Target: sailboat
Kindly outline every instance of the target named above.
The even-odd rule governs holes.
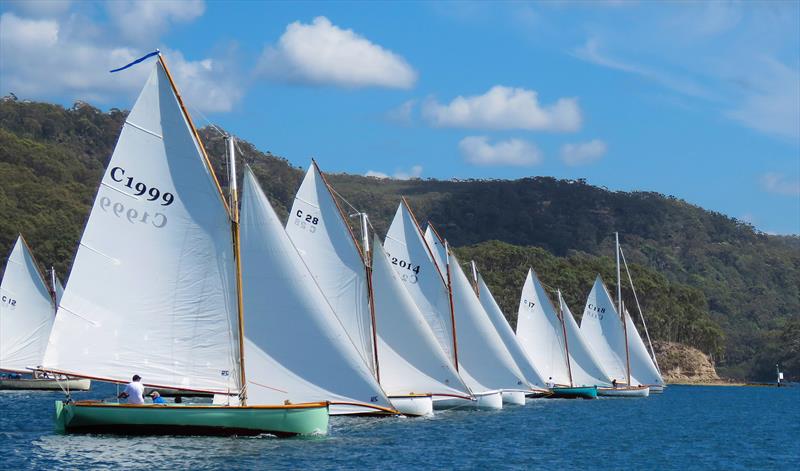
[[[517,338],[532,362],[547,380],[554,397],[591,399],[597,397],[597,385],[608,386],[610,383],[605,372],[598,366],[596,361],[577,331],[577,325],[562,300],[559,292],[559,310],[554,307],[533,269],[528,272],[521,294],[516,331]]]
[[[483,311],[492,324],[492,329],[486,328],[486,337],[495,341],[498,335],[504,348],[512,358],[514,366],[518,369],[524,379],[520,385],[527,385],[527,390],[519,388],[502,390],[503,403],[524,406],[526,396],[534,397],[549,393],[543,386],[544,382],[539,374],[530,363],[518,343],[502,312],[485,284],[479,277],[474,261],[470,263],[472,268],[472,287]],[[425,240],[430,247],[437,264],[442,263],[442,267],[449,269],[448,262],[448,247],[447,243],[436,230],[430,221],[424,233]],[[464,274],[459,266],[458,271]],[[469,301],[474,303],[474,298]]]
[[[9,256],[3,278],[0,282],[0,371],[7,372],[0,376],[0,390],[89,390],[91,382],[86,379],[48,375],[36,369],[41,363],[55,317],[60,284],[53,269],[50,274],[52,285],[48,286],[47,282],[23,236],[19,235]]]
[[[248,341],[245,348],[249,361],[256,361],[257,365],[250,369],[248,390],[257,391],[272,402],[295,401],[330,401],[332,415],[368,414],[373,415],[398,414],[349,337],[272,207],[250,168],[246,166],[242,204],[242,245],[244,306],[248,315],[246,323]]]
[[[626,270],[627,276],[646,337],[649,350],[645,346],[642,338],[631,320],[631,316],[623,306],[626,316],[627,330],[629,334],[629,344],[631,368],[633,375],[643,384],[648,386],[651,394],[662,393],[666,386],[660,370],[637,294],[622,247],[619,243],[619,236],[617,232],[616,237],[617,250]]]
[[[329,183],[313,160],[295,198],[286,227],[287,232],[351,340],[396,409],[405,415],[417,416],[433,414],[433,396],[470,399],[470,393],[439,346],[433,334],[396,273],[380,244],[370,243],[367,214],[357,212],[362,234],[360,245],[351,229]]]
[[[245,435],[268,433],[280,436],[328,432],[328,403],[266,404],[248,396],[244,341],[236,178],[230,178],[230,203],[225,198],[193,124],[162,56],[156,51],[157,60],[144,87],[125,122],[97,194],[79,246],[41,367],[46,371],[125,384],[133,374],[141,375],[144,385],[237,396],[239,405],[142,405],[66,400],[56,402],[56,428],[62,432]],[[230,161],[231,174],[235,176],[235,160]]]
[[[531,362],[521,345],[499,306],[482,277],[478,272],[475,262],[471,260],[474,287],[481,303],[516,364],[530,385],[533,391],[527,394],[528,397],[542,397],[550,394],[545,386],[545,382],[541,374]],[[504,400],[508,394],[504,391]]]

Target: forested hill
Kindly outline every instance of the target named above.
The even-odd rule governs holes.
[[[574,314],[579,317],[595,275],[600,272],[613,291],[613,232],[619,231],[654,338],[688,343],[716,356],[721,374],[752,379],[772,379],[775,363],[781,360],[790,376],[800,376],[800,238],[765,235],[746,224],[668,196],[647,192],[616,192],[575,181],[536,177],[511,181],[499,180],[440,181],[436,180],[387,180],[344,174],[330,174],[330,182],[348,202],[367,211],[378,232],[383,235],[402,195],[406,195],[421,221],[431,220],[457,250],[462,263],[474,258],[510,320],[514,323],[519,290],[528,266],[532,266],[545,284],[563,289]],[[62,276],[66,275],[102,174],[126,114],[118,109],[105,113],[81,102],[69,109],[54,105],[3,99],[0,103],[0,261],[3,265],[18,232],[23,232],[42,265],[54,265]],[[302,170],[275,156],[262,153],[241,141],[242,158],[251,164],[282,218],[302,178]],[[201,133],[214,165],[222,166],[223,143],[217,131],[206,128]],[[338,163],[321,161],[322,170],[336,171]],[[634,306],[630,293],[625,293],[626,305]]]

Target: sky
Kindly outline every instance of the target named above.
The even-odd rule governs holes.
[[[102,108],[130,109],[151,68],[152,59],[117,74],[107,72],[160,48],[197,125],[213,124],[305,168],[313,156],[326,172],[347,172],[384,178],[509,179],[536,176],[577,179],[612,190],[660,192],[749,223],[765,233],[800,234],[800,0],[669,2],[612,0],[519,2],[375,2],[135,1],[89,2],[4,0],[0,5],[0,94],[70,105],[78,99]]]

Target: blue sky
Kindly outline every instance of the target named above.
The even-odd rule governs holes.
[[[3,2],[0,8],[0,93],[69,105],[79,99],[104,108],[130,108],[149,68],[141,65],[115,75],[106,72],[158,47],[165,55],[198,125],[215,122],[233,133],[302,167],[315,156],[324,170],[404,178],[515,178],[538,175],[577,179],[612,189],[662,192],[749,222],[769,233],[800,234],[800,1],[670,3],[610,1],[395,3],[339,2],[121,2]]]

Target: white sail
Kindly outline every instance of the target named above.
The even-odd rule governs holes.
[[[435,231],[430,223],[429,223],[424,233],[424,238],[431,250],[434,260],[442,273],[446,269],[447,259],[446,250],[443,241]]]
[[[459,265],[454,253],[450,252],[449,257],[451,284],[457,337],[459,373],[473,392],[478,393],[501,389],[506,390],[529,390],[530,386],[507,349],[489,317],[483,308],[468,279]]]
[[[479,297],[481,304],[488,315],[494,326],[517,365],[529,384],[541,387],[544,387],[546,380],[531,362],[528,356],[523,349],[496,301],[480,274],[479,273],[478,278]]]
[[[429,326],[400,279],[376,236],[374,243],[372,282],[373,286],[376,320],[378,331],[378,353],[380,369],[380,383],[389,396],[415,393],[457,395],[469,397],[470,393],[436,339]]]
[[[621,319],[608,292],[599,275],[598,275],[588,297],[580,327],[583,337],[591,347],[601,365],[611,380],[615,379],[619,384],[627,384],[628,379],[626,363],[626,354],[625,337]],[[632,376],[631,382],[634,386],[638,384]]]
[[[229,215],[212,172],[177,97],[163,64],[159,60],[126,120],[95,199],[58,312],[43,363],[45,369],[123,383],[136,373],[149,385],[216,392],[235,392],[238,388],[237,315],[234,256]]]
[[[516,332],[517,338],[534,365],[546,381],[551,378],[554,384],[571,386],[563,334],[563,329],[557,313],[540,282],[533,271],[529,270],[521,293]]]
[[[638,383],[646,385],[663,385],[665,384],[661,375],[649,354],[648,350],[642,339],[627,310],[623,306],[626,321],[629,347],[631,373]]]
[[[404,200],[399,206],[385,238],[384,247],[390,262],[429,325],[441,347],[451,361],[454,361],[453,340],[453,330],[448,289],[446,283],[420,230]]]
[[[286,225],[286,231],[328,301],[364,360],[371,370],[375,372],[373,336],[368,288],[363,258],[351,232],[315,163],[312,162],[296,195]]]
[[[278,400],[301,402],[325,401],[348,402],[392,408],[388,400],[356,349],[304,263],[250,169],[245,169],[241,216],[241,238],[243,293],[245,309],[245,331],[251,345],[245,350],[249,403],[274,403]]]
[[[54,275],[54,287],[56,302],[56,306],[60,303],[62,296],[63,298],[64,288],[62,283],[58,278],[58,277]]]
[[[0,370],[27,372],[28,368],[40,366],[55,315],[53,300],[50,292],[34,259],[24,240],[20,234],[11,252],[0,285]]]
[[[606,387],[611,386],[611,381],[594,354],[590,347],[584,339],[571,311],[566,303],[561,299],[562,314],[566,331],[573,385],[578,386],[599,386]]]

